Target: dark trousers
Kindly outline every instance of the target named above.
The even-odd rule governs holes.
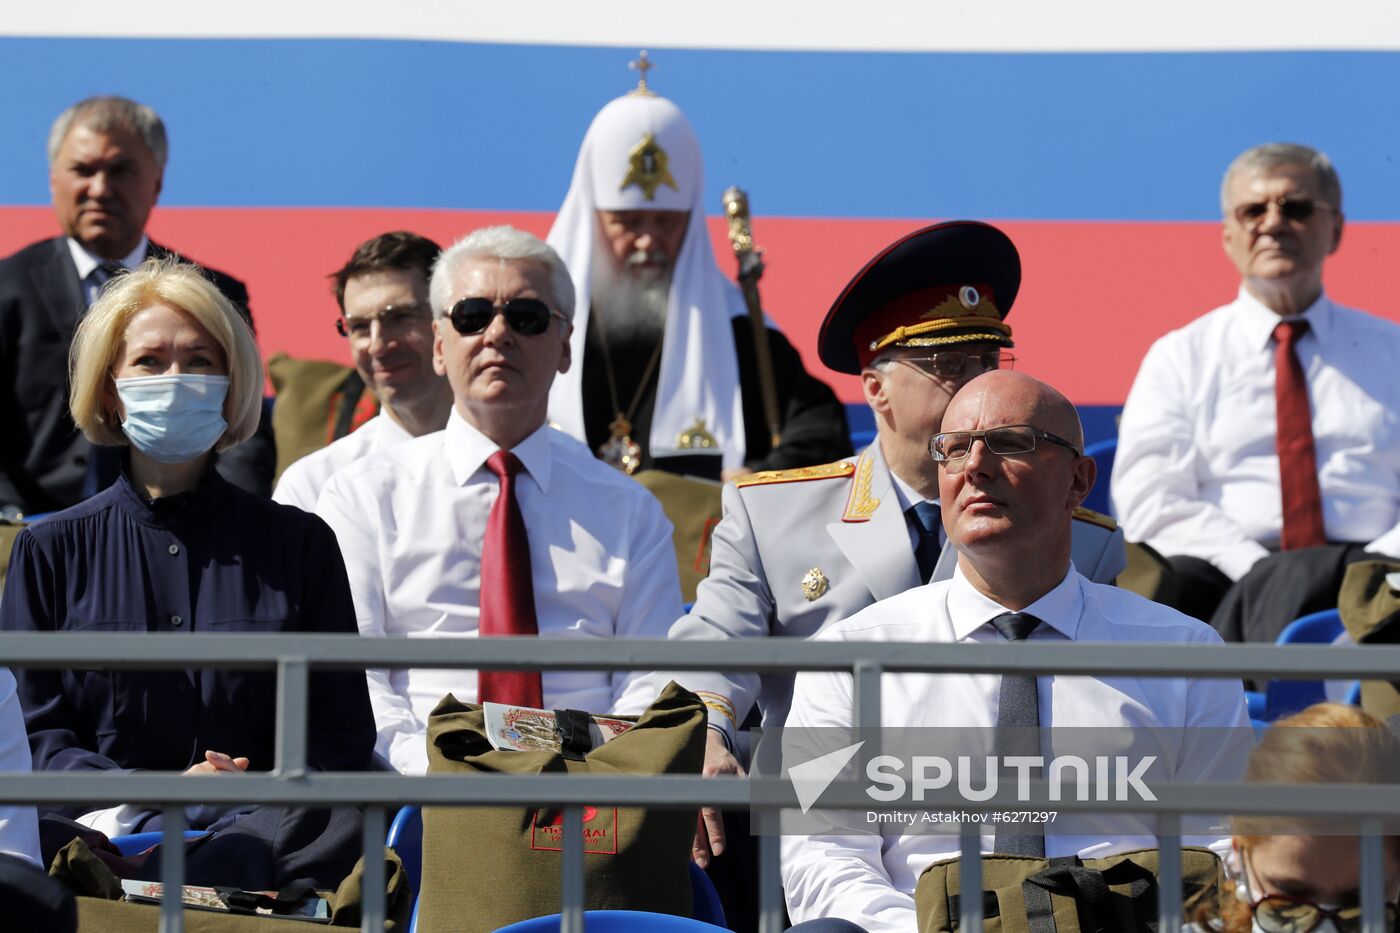
[[[250,890],[278,890],[300,881],[309,881],[314,888],[334,890],[350,873],[362,852],[362,814],[355,808],[258,807],[211,826],[211,835],[190,843],[186,850],[186,883],[211,886],[230,886]],[[141,866],[140,879],[160,881],[160,847]]]
[[[1176,580],[1172,599],[1161,601],[1189,615],[1210,623],[1227,642],[1274,642],[1289,623],[1303,615],[1337,607],[1337,595],[1348,566],[1358,561],[1379,558],[1365,551],[1363,545],[1341,543],[1271,554],[1259,561],[1236,583],[1214,566],[1201,558],[1174,555],[1166,559]]]
[[[197,826],[207,834],[186,841],[186,884],[235,887],[247,890],[279,890],[304,881],[319,889],[336,889],[362,855],[362,816],[359,810],[268,806],[251,808],[232,813],[207,826]],[[94,833],[74,821],[51,815],[40,820],[41,846],[45,859],[52,863],[54,855],[74,838],[88,838]],[[157,847],[141,864],[135,875],[140,880],[161,881],[161,847]],[[138,828],[142,831],[155,831],[161,828],[158,814]],[[0,929],[7,929],[0,916]]]
[[[1310,613],[1336,608],[1339,590],[1348,567],[1359,560],[1376,559],[1378,555],[1369,554],[1361,544],[1331,544],[1323,546],[1270,554],[1255,564],[1248,573],[1227,590],[1209,621],[1227,642],[1274,642],[1291,621]]]

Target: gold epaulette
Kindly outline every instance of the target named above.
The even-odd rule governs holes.
[[[1100,526],[1110,531],[1116,530],[1117,526],[1116,521],[1110,516],[1082,507],[1078,507],[1074,510],[1073,518]]]
[[[742,488],[750,486],[845,477],[854,474],[855,468],[851,462],[845,460],[821,465],[781,470],[763,471],[739,477],[732,481],[737,487]]]

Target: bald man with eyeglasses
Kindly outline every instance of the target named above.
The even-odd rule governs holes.
[[[1145,542],[1167,557],[1180,581],[1174,607],[1211,623],[1227,641],[1273,641],[1292,619],[1333,606],[1348,564],[1364,559],[1400,556],[1400,382],[1394,375],[1400,352],[1400,328],[1395,323],[1334,303],[1323,288],[1324,264],[1341,244],[1344,222],[1339,174],[1326,155],[1304,145],[1268,144],[1250,149],[1231,162],[1221,186],[1222,245],[1242,280],[1235,300],[1158,339],[1144,359],[1124,407],[1112,483],[1115,512],[1130,540]]]
[[[1078,571],[1071,556],[1072,515],[1096,482],[1096,462],[1083,454],[1083,432],[1074,406],[1054,388],[1019,372],[984,372],[967,383],[951,401],[928,451],[936,463],[945,525],[959,555],[953,576],[891,597],[823,629],[815,639],[830,643],[1013,644],[1033,653],[1051,644],[1213,645],[1221,639],[1203,623],[1124,589],[1097,584]],[[967,752],[1030,765],[1061,754],[1071,742],[1085,759],[1133,761],[1152,777],[1185,783],[1239,780],[1252,734],[1239,681],[1201,678],[1152,678],[1104,672],[1083,676],[1043,676],[1012,670],[1001,673],[889,673],[880,679],[883,750],[904,761],[933,745],[966,770]],[[898,933],[935,928],[926,910],[929,900],[945,896],[928,867],[959,857],[960,840],[956,826],[851,823],[838,811],[829,811],[803,827],[783,828],[781,873],[789,914],[796,923],[837,918],[857,922],[869,933]],[[1086,859],[1159,846],[1152,821],[1136,816],[1079,821],[1071,812],[1045,823],[989,822],[978,832],[980,852],[1024,859]],[[795,768],[838,736],[848,743],[856,722],[854,680],[849,670],[798,673],[783,737],[783,764]],[[1216,827],[1193,822],[1181,839],[1223,853],[1229,842]],[[1025,909],[1002,901],[1000,926],[1025,930]],[[930,728],[917,740],[901,746],[899,737]],[[985,787],[996,787],[996,771],[987,771]]]
[[[957,558],[944,533],[938,502],[938,470],[927,448],[954,393],[974,376],[1013,365],[1011,328],[1005,320],[1020,286],[1020,261],[1015,246],[1003,232],[987,224],[960,220],[919,229],[886,247],[851,280],[826,315],[819,336],[819,357],[832,370],[858,375],[877,424],[877,439],[857,457],[815,467],[759,473],[724,487],[724,515],[713,536],[710,574],[699,586],[693,609],[672,627],[669,638],[707,640],[755,637],[807,637],[875,602],[927,582],[951,577]],[[757,704],[765,725],[783,725],[792,693],[791,675],[660,673],[651,676],[656,689],[672,678],[700,694],[711,708],[706,774],[742,773],[737,734]],[[1097,582],[1112,582],[1127,564],[1123,540],[1112,519],[1081,509],[1074,524],[1074,565]],[[716,814],[706,811],[706,830],[697,837],[697,859],[703,864],[724,841]]]

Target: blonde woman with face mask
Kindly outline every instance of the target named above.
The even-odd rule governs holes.
[[[27,631],[203,633],[357,632],[346,574],[334,536],[319,518],[247,493],[229,484],[213,468],[216,455],[253,435],[261,412],[263,373],[256,343],[244,319],[195,266],[153,261],[113,280],[81,320],[70,352],[70,406],[74,423],[94,444],[123,447],[121,478],[89,500],[31,525],[17,538],[0,608],[0,629]],[[273,768],[276,690],[271,672],[215,670],[160,671],[30,670],[16,673],[35,770],[162,770],[202,776]],[[191,883],[275,889],[303,877],[334,888],[358,855],[358,822],[305,811],[198,807],[187,810],[188,825],[239,837],[252,854],[221,861],[214,842],[192,849],[188,875]],[[319,770],[360,770],[370,765],[375,732],[363,674],[326,672],[312,674],[308,765]],[[140,806],[118,806],[65,812],[91,828],[110,835],[155,829],[161,815]],[[277,850],[272,841],[290,838],[310,813],[316,829],[300,831],[313,842],[300,854]]]
[[[1353,835],[1325,835],[1319,821],[1276,817],[1234,818],[1234,835],[1229,870],[1231,877],[1218,910],[1198,909],[1195,929],[1240,933],[1356,933],[1361,930],[1359,839]],[[1400,740],[1379,720],[1358,708],[1325,702],[1274,723],[1251,754],[1246,779],[1253,782],[1324,784],[1347,783],[1400,783]],[[1383,839],[1383,874],[1388,929],[1396,929],[1396,903],[1400,893],[1400,836],[1390,835]]]

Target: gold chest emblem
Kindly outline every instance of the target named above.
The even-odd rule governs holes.
[[[680,191],[669,169],[667,152],[657,143],[654,133],[646,133],[638,144],[629,152],[627,172],[618,190],[624,190],[633,185],[638,186],[647,200],[654,200],[657,188],[664,183],[673,190]]]
[[[820,568],[814,567],[803,576],[801,583],[803,594],[807,601],[814,601],[826,593],[829,588],[829,580]]]

